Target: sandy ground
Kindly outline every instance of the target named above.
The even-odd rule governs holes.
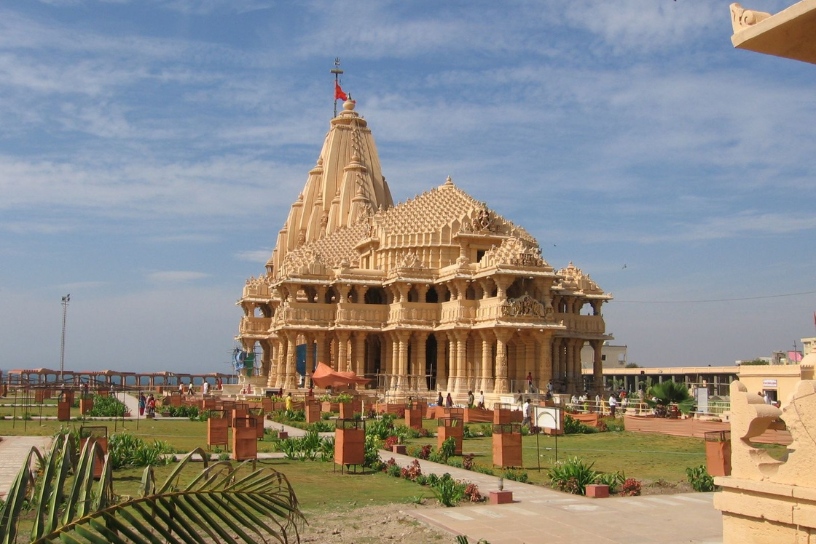
[[[429,527],[417,521],[405,512],[412,509],[435,507],[439,506],[437,500],[426,500],[424,504],[396,504],[381,506],[372,506],[321,514],[313,512],[306,512],[309,523],[301,534],[301,543],[360,544],[370,544],[388,542],[433,543],[455,543],[455,536],[435,528]]]

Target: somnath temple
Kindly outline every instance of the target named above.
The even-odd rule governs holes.
[[[496,213],[488,204],[472,198],[448,177],[441,185],[395,206],[367,121],[360,116],[349,99],[331,123],[320,154],[277,237],[277,244],[262,275],[247,280],[239,304],[243,311],[237,339],[247,352],[258,351],[261,380],[270,388],[308,386],[316,362],[372,379],[371,386],[405,395],[440,391],[463,395],[470,390],[496,395],[528,389],[527,376],[533,376],[533,389],[569,392],[601,387],[601,351],[606,335],[601,305],[612,298],[574,264],[557,271],[543,259],[538,241],[525,230]],[[594,374],[586,384],[582,376],[580,351],[587,342],[594,348]],[[297,346],[305,346],[305,377],[297,372]]]

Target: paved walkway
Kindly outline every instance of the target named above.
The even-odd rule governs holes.
[[[573,543],[578,542],[608,543],[669,544],[689,543],[712,544],[722,542],[722,514],[713,507],[713,493],[700,493],[596,499],[562,493],[544,487],[520,483],[504,479],[503,488],[513,492],[514,503],[502,505],[483,505],[446,508],[404,510],[406,513],[425,523],[439,527],[456,535],[466,535],[472,544],[484,539],[491,544]],[[452,477],[477,484],[481,493],[485,495],[498,489],[498,477],[420,460],[420,464],[423,474],[449,472]],[[413,457],[382,452],[381,456],[385,461],[392,456],[401,467],[413,462]]]
[[[0,438],[0,498],[4,499],[8,493],[21,468],[23,462],[32,447],[37,447],[43,454],[51,445],[52,437],[36,436],[9,436]]]

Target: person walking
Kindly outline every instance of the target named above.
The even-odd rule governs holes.
[[[474,395],[472,391],[468,391],[468,395],[467,400],[468,404],[468,408],[472,408],[474,407],[475,399]]]
[[[484,409],[486,408],[485,403],[485,399],[484,392],[480,391],[479,401],[478,406],[479,408]]]
[[[531,429],[531,423],[532,407],[529,400],[531,399],[527,398],[523,408],[523,414],[522,427],[526,426]]]
[[[445,406],[448,408],[452,408],[453,406],[453,402],[452,397],[450,393],[448,393],[445,402]]]
[[[526,379],[527,383],[527,389],[528,393],[533,393],[533,377],[531,372],[528,372]]]
[[[611,417],[616,417],[616,410],[618,403],[617,398],[616,398],[614,393],[612,393],[609,398],[609,402],[608,400],[610,411]]]
[[[444,404],[444,400],[441,392],[438,393],[437,402],[437,406],[438,406],[442,407]]]
[[[285,408],[287,412],[292,411],[293,405],[293,401],[292,394],[293,393],[289,392],[286,397],[285,400]]]
[[[139,416],[144,416],[147,400],[143,392],[139,392],[138,403]]]

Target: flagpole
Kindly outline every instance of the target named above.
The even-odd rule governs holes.
[[[340,69],[340,61],[339,57],[336,57],[334,63],[334,68],[330,72],[334,74],[335,78],[335,86],[333,90],[334,104],[334,117],[338,116],[337,115],[337,101],[336,90],[339,83],[339,76],[344,73],[342,69]]]

